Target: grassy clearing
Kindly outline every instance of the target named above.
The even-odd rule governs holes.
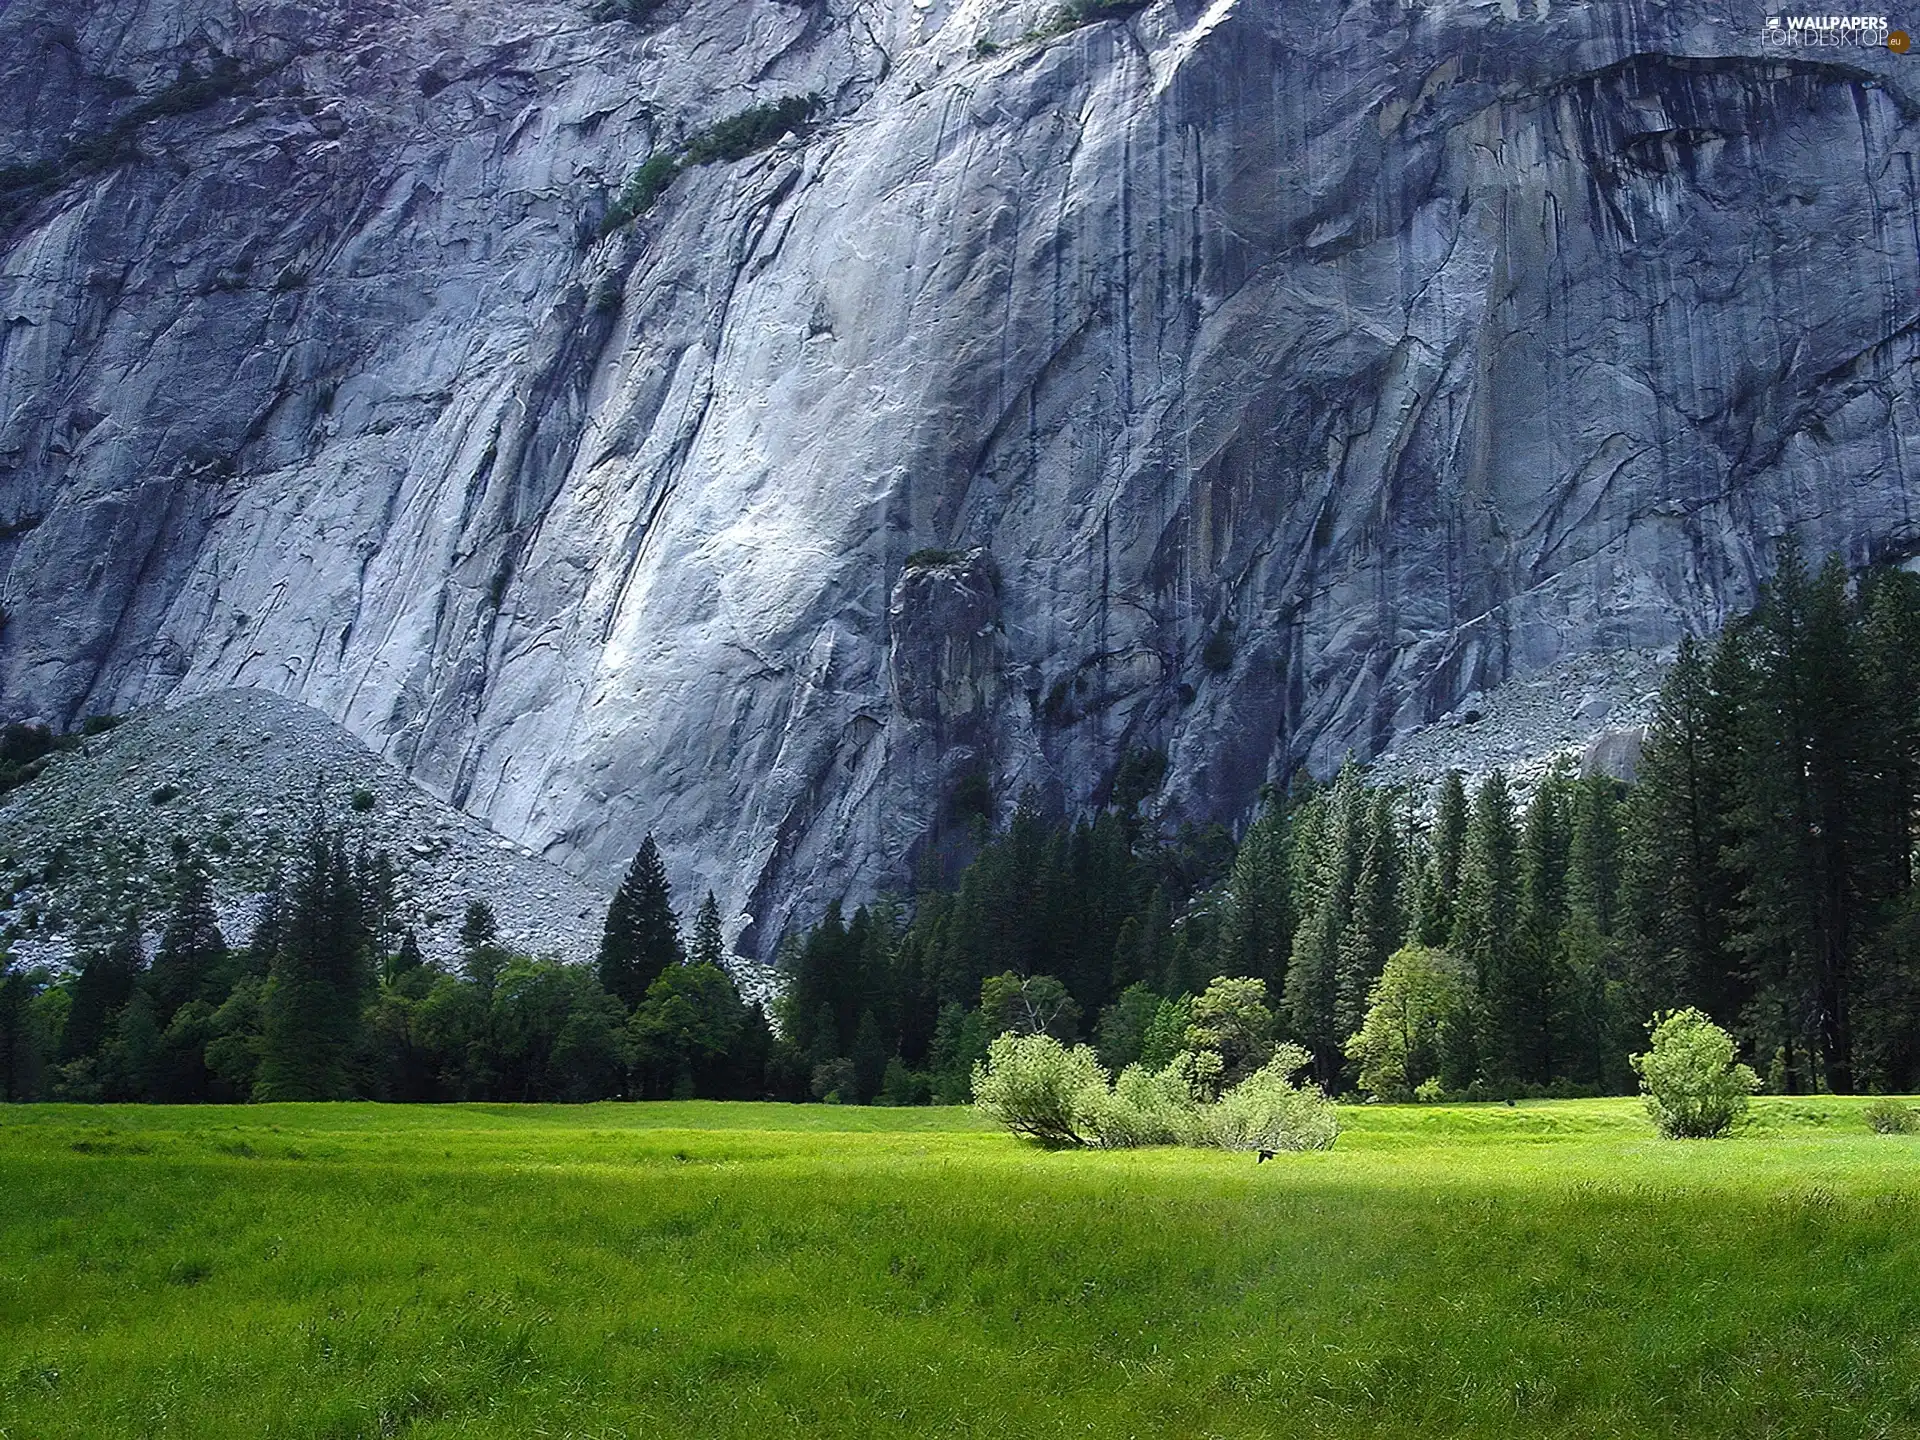
[[[0,1436],[694,1436],[839,1435],[1360,1436],[1898,1436],[1920,1431],[1920,1137],[1872,1135],[1855,1100],[1756,1100],[1752,1123],[1731,1141],[1659,1142],[1632,1101],[1347,1110],[1338,1147],[1256,1166],[1250,1157],[1206,1152],[1043,1153],[985,1129],[969,1113],[687,1103],[558,1107],[23,1108],[0,1111]]]

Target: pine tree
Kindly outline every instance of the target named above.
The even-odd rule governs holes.
[[[1453,948],[1468,970],[1476,998],[1478,1031],[1474,1045],[1484,1079],[1498,1087],[1515,1081],[1516,1047],[1505,1025],[1510,994],[1515,989],[1513,942],[1519,889],[1517,841],[1511,795],[1504,773],[1496,768],[1481,784],[1474,795],[1460,875],[1459,901]],[[1442,1042],[1457,1049],[1459,1041]]]
[[[0,1101],[17,1102],[38,1098],[45,1055],[43,1038],[39,1033],[34,1004],[43,987],[40,979],[15,966],[10,955],[0,950]]]
[[[1619,783],[1606,775],[1597,774],[1581,778],[1571,789],[1566,902],[1569,916],[1585,914],[1598,935],[1610,938],[1614,934],[1621,879],[1621,851]]]
[[[1422,870],[1418,892],[1417,938],[1421,944],[1432,947],[1445,946],[1453,938],[1460,878],[1460,868],[1466,841],[1468,809],[1463,777],[1457,769],[1449,769],[1440,783],[1426,866]]]
[[[1225,912],[1220,929],[1219,970],[1221,974],[1260,978],[1276,991],[1282,986],[1293,945],[1295,921],[1287,867],[1287,811],[1278,801],[1269,800],[1249,828],[1233,861],[1226,886]]]
[[[1502,1059],[1510,1076],[1527,1083],[1544,1084],[1555,1078],[1557,1060],[1574,1045],[1571,1032],[1579,1018],[1561,944],[1566,915],[1566,884],[1571,831],[1567,794],[1571,782],[1562,769],[1543,777],[1530,800],[1522,822],[1518,860],[1519,906],[1504,987],[1492,999],[1493,1024],[1488,1039],[1490,1052]]]
[[[724,971],[725,948],[717,902],[713,892],[709,889],[697,911],[689,954],[690,963],[707,964]]]
[[[855,1093],[858,1103],[868,1104],[879,1094],[884,1080],[889,1052],[879,1021],[872,1010],[864,1010],[858,1020],[850,1055],[855,1077]]]
[[[459,935],[462,951],[468,955],[482,947],[495,944],[498,938],[498,928],[496,916],[489,902],[483,899],[477,899],[469,902],[463,917]]]
[[[214,1001],[225,997],[216,993],[219,974],[226,962],[227,948],[215,918],[209,873],[182,837],[174,845],[175,862],[171,908],[145,985],[153,1003],[155,1023],[164,1030],[180,1007],[196,999]]]
[[[341,834],[315,825],[309,833],[288,895],[286,921],[263,996],[260,1059],[254,1094],[260,1100],[319,1100],[348,1098],[353,1093],[349,1064],[359,1034],[363,1005],[370,989],[368,943],[361,900]]]
[[[1690,637],[1682,640],[1676,661],[1665,678],[1638,764],[1638,779],[1626,803],[1623,830],[1624,923],[1631,957],[1630,1000],[1637,1015],[1695,1005],[1724,1024],[1735,1024],[1749,994],[1730,943],[1729,922],[1742,881],[1731,859],[1740,786],[1736,711],[1744,662],[1737,632],[1728,631],[1708,658]]]
[[[1449,770],[1440,780],[1440,790],[1434,801],[1434,820],[1413,892],[1413,940],[1429,947],[1439,947],[1453,940],[1453,919],[1459,898],[1459,863],[1467,848],[1467,785],[1457,770]]]
[[[1351,911],[1360,861],[1360,840],[1365,818],[1365,797],[1357,766],[1348,763],[1325,798],[1316,797],[1302,814],[1300,837],[1306,850],[1304,867],[1310,878],[1301,886],[1303,915],[1296,934],[1284,991],[1284,1008],[1294,1038],[1313,1054],[1316,1078],[1326,1087],[1335,1085],[1343,1057],[1343,1035],[1337,1022],[1340,943]]]
[[[1752,874],[1739,912],[1739,942],[1788,1017],[1798,1010],[1818,1046],[1825,1083],[1838,1094],[1853,1092],[1851,1009],[1855,952],[1867,934],[1862,912],[1875,899],[1858,864],[1871,844],[1860,823],[1874,808],[1861,783],[1870,770],[1861,753],[1869,732],[1864,712],[1865,686],[1848,611],[1848,576],[1836,557],[1812,577],[1789,541],[1750,627],[1753,685],[1750,700],[1750,745],[1744,753],[1740,853]]]
[[[610,904],[598,956],[598,972],[602,985],[631,1012],[645,997],[650,984],[671,965],[684,963],[685,959],[663,861],[650,833],[642,844]]]
[[[139,916],[130,911],[116,934],[104,947],[92,950],[82,957],[72,984],[70,1008],[62,1034],[60,1057],[67,1062],[96,1056],[112,1033],[120,1013],[132,998],[144,966]]]
[[[1335,1008],[1335,1031],[1344,1039],[1359,1030],[1366,1017],[1369,992],[1403,938],[1405,927],[1400,904],[1402,849],[1393,793],[1381,788],[1372,792],[1364,823],[1363,850],[1348,919],[1338,949]]]

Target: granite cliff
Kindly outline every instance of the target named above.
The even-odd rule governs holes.
[[[1266,778],[1386,748],[1475,692],[1613,647],[1659,647],[1749,601],[1782,531],[1862,562],[1920,550],[1913,357],[1920,304],[1920,61],[1866,49],[1769,52],[1760,9],[1716,2],[1170,0],[1068,29],[1047,0],[670,0],[641,22],[594,19],[579,0],[12,0],[0,28],[0,711],[54,722],[243,687],[313,705],[502,836],[608,886],[644,831],[657,833],[682,893],[713,887],[761,954],[789,916],[898,880],[958,806],[1007,806],[1029,785],[1067,809],[1098,801],[1127,751],[1166,751],[1161,814],[1234,819]],[[691,167],[630,225],[601,224],[636,169],[751,106],[818,96],[811,125],[745,158]]]

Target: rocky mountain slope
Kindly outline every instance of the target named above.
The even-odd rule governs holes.
[[[764,953],[789,917],[902,878],[962,795],[1097,802],[1127,750],[1167,751],[1167,816],[1238,817],[1262,779],[1385,749],[1477,692],[1613,647],[1659,647],[1747,602],[1781,531],[1860,561],[1920,549],[1910,455],[1920,263],[1913,167],[1919,61],[1872,50],[1767,52],[1758,10],[1715,0],[1574,5],[1543,0],[1167,0],[1076,27],[1044,0],[668,0],[641,23],[595,19],[578,0],[13,0],[0,27],[0,711],[54,721],[253,686],[317,707],[439,797],[606,891],[644,831],[658,834],[680,894],[717,890],[746,950]],[[631,225],[601,228],[629,175],[755,105],[819,96],[809,133],[684,171]]]
[[[111,924],[132,909],[153,941],[165,921],[175,837],[186,838],[212,874],[220,922],[229,944],[245,943],[266,895],[291,868],[307,823],[339,826],[353,851],[386,851],[396,866],[396,929],[412,928],[428,959],[458,965],[460,924],[470,901],[484,899],[493,908],[503,942],[530,953],[590,962],[596,951],[609,895],[427,794],[320,712],[264,691],[237,691],[197,697],[174,708],[145,711],[50,762],[44,775],[0,799],[0,928],[12,933],[11,952],[24,963],[70,961],[87,925]],[[766,1000],[770,981],[760,966],[739,959],[735,977],[749,998]],[[699,897],[676,897],[689,920]]]

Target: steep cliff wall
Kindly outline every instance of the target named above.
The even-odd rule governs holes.
[[[276,690],[329,712],[432,788],[521,843],[608,883],[646,829],[658,833],[681,887],[715,887],[763,951],[788,914],[901,877],[908,852],[986,780],[999,805],[1032,784],[1067,807],[1098,798],[1128,748],[1166,749],[1165,813],[1232,817],[1266,776],[1385,746],[1468,693],[1599,647],[1657,645],[1746,601],[1783,529],[1858,560],[1917,550],[1913,366],[1920,265],[1913,165],[1919,61],[1866,50],[1763,54],[1760,10],[1734,5],[1174,0],[1043,40],[1050,2],[671,0],[649,26],[594,22],[572,1],[13,0],[0,33],[0,709],[55,720],[237,686]],[[646,156],[756,102],[820,94],[822,123],[747,160],[689,170],[637,224],[597,237],[611,195]]]

